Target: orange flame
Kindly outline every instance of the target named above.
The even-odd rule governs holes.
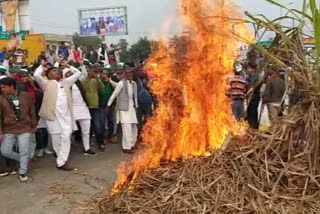
[[[173,39],[169,45],[159,41],[153,48],[153,53],[149,60],[148,65],[152,78],[151,90],[156,95],[158,103],[156,112],[144,127],[143,136],[144,147],[143,151],[135,156],[131,164],[127,165],[123,164],[118,168],[118,180],[113,190],[113,195],[125,184],[135,180],[140,173],[147,169],[159,166],[161,161],[175,161],[196,156],[209,156],[211,151],[220,148],[225,141],[229,133],[240,130],[232,115],[229,102],[225,96],[227,77],[233,70],[233,66],[237,53],[240,38],[248,43],[254,41],[246,29],[246,25],[237,11],[237,6],[230,0],[226,3],[222,0],[180,0],[181,16],[187,27],[187,35]]]

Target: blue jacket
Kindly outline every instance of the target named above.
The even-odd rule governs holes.
[[[60,47],[58,53],[59,54],[63,55],[66,59],[67,58],[69,57],[69,52],[67,48],[65,47]]]
[[[138,97],[138,104],[139,106],[146,105],[151,105],[152,103],[152,97],[148,91],[143,85],[142,81],[140,80],[139,79],[137,83]]]

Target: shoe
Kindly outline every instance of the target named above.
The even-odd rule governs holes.
[[[84,154],[86,156],[95,156],[96,154],[96,153],[89,149],[90,150],[85,151]]]
[[[44,149],[44,153],[48,155],[53,155],[54,153],[48,149],[46,149],[48,148]]]
[[[116,138],[114,136],[113,138],[109,139],[108,143],[111,144],[117,144],[118,143]]]
[[[11,176],[12,175],[16,175],[18,171],[18,169],[16,168],[12,168],[10,171]]]
[[[10,171],[9,171],[11,175],[13,175],[17,174],[19,168],[16,162],[12,162],[10,167]]]
[[[105,145],[101,144],[103,145],[99,145],[99,150],[102,152],[106,151],[105,150]]]
[[[0,177],[4,177],[9,175],[9,172],[0,172]]]
[[[65,171],[76,171],[77,169],[72,167],[67,163],[62,166],[60,167],[57,167],[57,169]]]
[[[123,149],[123,153],[128,154],[133,154],[133,152],[134,151],[130,150]]]
[[[28,177],[24,174],[20,174],[19,177],[19,178],[21,182],[25,182],[28,181]]]
[[[35,158],[30,158],[29,160],[29,164],[33,163],[34,162],[38,160]]]
[[[39,158],[43,157],[43,150],[41,149],[36,152],[36,157]]]

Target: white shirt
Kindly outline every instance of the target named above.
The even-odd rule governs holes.
[[[80,90],[76,84],[75,83],[72,87],[72,100],[73,106],[86,106],[86,103],[85,103],[81,94]]]
[[[7,60],[4,60],[3,64],[3,68],[4,66],[7,70],[6,71],[6,76],[9,77],[11,76],[11,73],[9,71],[10,65],[9,64],[9,60],[5,59]]]
[[[136,115],[136,111],[134,107],[133,96],[133,83],[129,83],[131,82],[127,80],[128,84],[128,89],[129,103],[129,107],[128,111],[121,111],[117,110],[117,116],[116,114],[117,119],[117,123],[127,123],[138,124]],[[124,86],[124,82],[122,81],[120,81],[117,85],[110,99],[109,98],[108,106],[111,106],[114,100],[119,94],[121,90],[122,90]]]
[[[72,96],[73,112],[74,120],[91,119],[90,113],[88,108],[81,94],[80,90],[76,84],[75,83],[72,87]]]
[[[57,97],[55,115],[56,113],[56,118],[53,122],[48,120],[46,121],[48,128],[48,130],[50,134],[59,134],[64,132],[66,133],[70,133],[71,135],[73,128],[73,122],[70,109],[69,109],[67,97],[65,90],[61,82],[56,81],[58,90]]]
[[[80,71],[77,69],[73,67],[70,68],[75,74],[59,82],[55,81],[57,85],[57,94],[56,107],[55,111],[56,117],[54,121],[52,121],[46,120],[46,124],[48,128],[49,133],[52,134],[59,134],[64,133],[71,134],[73,130],[77,130],[77,128],[74,120],[73,119],[71,111],[68,103],[67,96],[63,87],[62,81],[67,81],[70,85],[76,82],[78,79],[80,75]],[[47,84],[47,80],[43,79],[42,76],[44,69],[42,65],[40,65],[36,70],[34,74],[34,77],[37,82],[41,88],[45,90]],[[60,64],[56,63],[56,67]]]

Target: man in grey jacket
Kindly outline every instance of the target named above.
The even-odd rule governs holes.
[[[132,153],[132,149],[134,149],[137,139],[137,125],[138,123],[136,115],[136,108],[138,108],[137,93],[137,84],[132,80],[133,76],[133,70],[129,68],[130,69],[125,69],[124,79],[120,81],[114,91],[109,100],[107,105],[106,112],[108,113],[110,112],[110,108],[115,99],[117,98],[117,112],[116,116],[118,125],[120,122],[122,129],[122,147],[124,153]]]

